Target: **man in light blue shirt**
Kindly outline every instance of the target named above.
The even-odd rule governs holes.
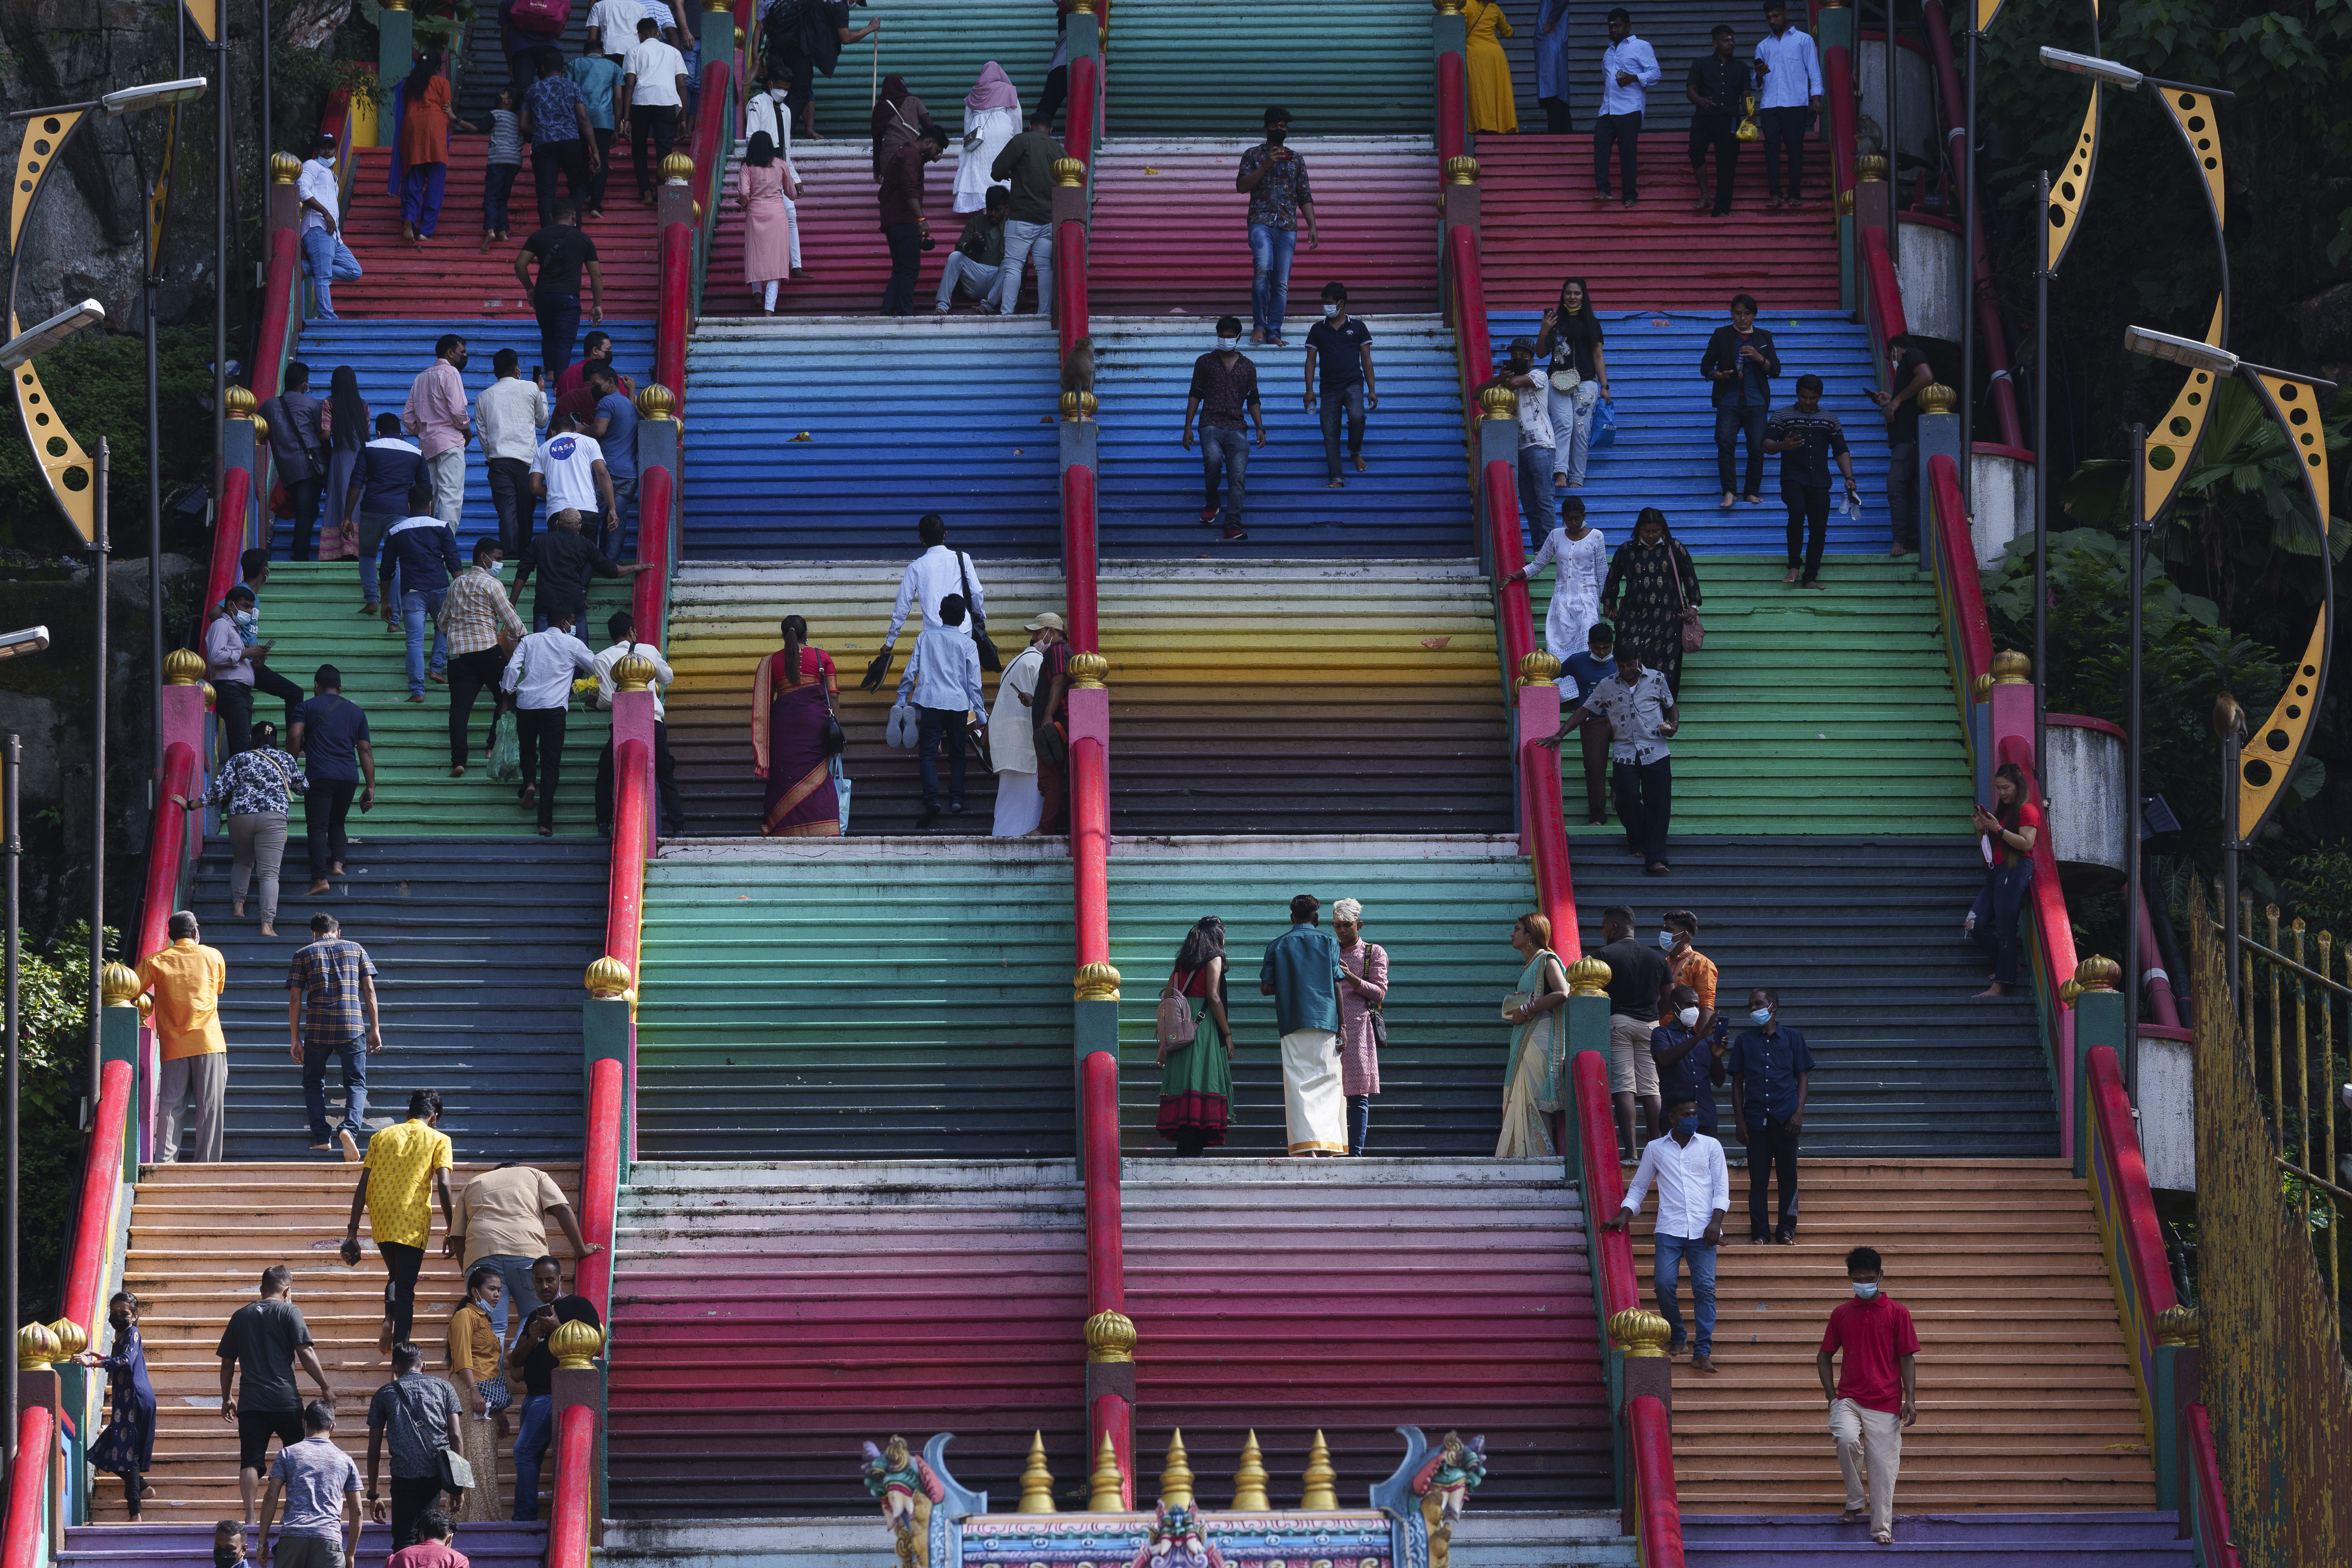
[[[937,752],[943,735],[950,749],[950,786],[946,811],[952,816],[965,813],[967,720],[977,716],[976,729],[984,735],[987,711],[976,645],[961,628],[967,608],[961,594],[950,593],[940,599],[938,612],[941,626],[926,628],[919,636],[898,690],[898,699],[917,709],[919,765],[924,805],[917,826],[929,828],[941,814]]]
[[[1646,106],[1646,90],[1660,79],[1661,70],[1651,45],[1633,36],[1631,14],[1622,6],[1609,12],[1606,26],[1611,42],[1602,58],[1603,86],[1600,113],[1595,121],[1593,151],[1597,199],[1604,203],[1611,199],[1610,160],[1612,143],[1621,147],[1623,176],[1622,203],[1629,209],[1638,202],[1637,143]]]
[[[1760,87],[1758,118],[1768,184],[1768,208],[1801,208],[1805,136],[1822,102],[1822,80],[1815,42],[1807,33],[1790,26],[1786,5],[1775,3],[1766,6],[1767,34],[1758,41],[1753,58]],[[1788,167],[1787,196],[1784,205],[1780,162],[1785,157]]]

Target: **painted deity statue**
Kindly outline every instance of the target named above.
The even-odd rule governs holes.
[[[1216,1547],[1209,1542],[1202,1521],[1194,1508],[1181,1503],[1172,1508],[1162,1501],[1148,1539],[1127,1568],[1225,1568],[1225,1562]]]
[[[914,1455],[904,1436],[893,1435],[881,1448],[868,1441],[864,1444],[863,1478],[869,1493],[879,1501],[884,1518],[895,1533],[898,1568],[929,1568],[929,1527],[933,1504],[945,1500],[945,1489],[928,1463]]]
[[[1486,1468],[1483,1435],[1474,1436],[1465,1444],[1457,1432],[1449,1431],[1436,1451],[1425,1461],[1412,1480],[1412,1491],[1421,1498],[1421,1511],[1428,1529],[1431,1568],[1449,1568],[1451,1528],[1465,1511],[1468,1493],[1483,1482]]]

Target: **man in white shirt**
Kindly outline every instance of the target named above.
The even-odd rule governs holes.
[[[1768,208],[1801,208],[1805,138],[1822,101],[1823,86],[1815,42],[1807,33],[1790,26],[1786,5],[1775,2],[1766,7],[1767,34],[1756,44],[1754,68],[1761,81],[1758,113],[1768,185]],[[1787,197],[1783,202],[1780,161],[1784,155],[1788,165]]]
[[[635,640],[634,616],[628,611],[614,611],[608,619],[608,634],[614,641],[593,657],[601,705],[610,710],[617,689],[613,668],[622,658],[635,652],[650,660],[656,670],[650,691],[654,703],[656,792],[660,833],[674,837],[684,834],[682,805],[672,756],[667,742],[666,710],[662,691],[676,677],[656,646]],[[600,834],[609,837],[614,828],[614,745],[610,738],[599,759],[595,790],[596,816]]]
[[[941,514],[929,513],[919,521],[919,539],[927,548],[904,571],[881,654],[873,661],[862,684],[863,690],[876,690],[887,674],[892,651],[907,619],[919,608],[924,631],[943,627],[940,608],[947,595],[958,594],[971,614],[957,629],[969,639],[986,624],[984,592],[969,557],[946,546],[947,526]]]
[[[1653,1183],[1658,1187],[1658,1211],[1654,1231],[1654,1280],[1659,1310],[1670,1327],[1670,1355],[1691,1349],[1693,1369],[1711,1374],[1718,1370],[1710,1359],[1716,1316],[1716,1271],[1723,1223],[1728,1205],[1727,1166],[1720,1141],[1698,1131],[1696,1099],[1685,1096],[1667,1105],[1669,1136],[1649,1141],[1619,1212],[1602,1223],[1604,1231],[1622,1231],[1638,1213]],[[1686,1261],[1690,1269],[1696,1320],[1696,1338],[1687,1339],[1677,1299],[1680,1269]]]
[[[1667,837],[1671,809],[1671,763],[1666,740],[1678,729],[1678,711],[1669,683],[1662,671],[1643,668],[1643,651],[1621,637],[1616,648],[1616,673],[1596,683],[1564,723],[1560,733],[1540,743],[1557,748],[1566,734],[1589,723],[1606,721],[1612,732],[1611,752],[1617,812],[1626,833],[1628,852],[1643,857],[1650,875],[1668,875]]]
[[[1060,615],[1047,611],[1024,627],[1032,635],[1032,643],[1003,671],[990,721],[991,754],[998,786],[992,837],[1026,836],[1040,830],[1043,808],[1034,729],[1034,714],[1046,647],[1064,639],[1064,621]]]
[[[925,805],[916,826],[928,828],[941,814],[937,753],[943,737],[950,747],[950,778],[945,810],[952,816],[965,813],[967,719],[980,714],[979,732],[987,733],[987,710],[976,648],[971,637],[958,630],[966,612],[961,594],[949,593],[939,605],[941,626],[926,628],[919,636],[898,689],[898,700],[910,703],[919,713],[919,769]]]
[[[1646,90],[1660,79],[1661,70],[1651,45],[1633,36],[1630,13],[1621,6],[1608,13],[1607,30],[1611,42],[1602,56],[1603,88],[1592,141],[1597,200],[1604,204],[1611,199],[1610,156],[1612,143],[1622,149],[1623,206],[1633,207],[1638,202],[1638,141],[1646,107]]]
[[[552,416],[549,438],[536,447],[529,467],[531,494],[546,502],[550,513],[568,509],[579,511],[583,518],[604,518],[600,535],[615,536],[620,526],[616,494],[599,444],[592,437],[577,432],[568,413]]]
[[[635,45],[627,51],[617,111],[616,136],[632,142],[634,164],[641,205],[655,206],[660,161],[669,153],[681,129],[681,118],[690,82],[684,58],[677,49],[661,40],[655,20],[648,16],[638,20]],[[647,161],[648,140],[653,143],[655,157],[650,167]]]
[[[509,658],[500,683],[517,711],[521,784],[518,797],[526,804],[537,802],[537,834],[553,836],[553,796],[559,782],[568,706],[574,675],[593,675],[597,668],[593,652],[571,633],[574,616],[567,608],[550,612],[546,628],[523,637]]]
[[[477,397],[476,412],[502,546],[509,556],[520,558],[535,529],[536,500],[530,474],[540,444],[538,431],[549,424],[550,405],[544,391],[543,376],[526,382],[520,377],[520,354],[512,348],[501,348],[493,357],[495,383]]]
[[[589,14],[587,28],[593,51],[620,61],[635,45],[638,36],[638,23],[649,16],[643,0],[598,0]]]
[[[802,240],[794,199],[789,193],[799,177],[792,166],[792,116],[785,87],[780,78],[772,86],[767,74],[754,75],[755,90],[747,102],[743,140],[747,147],[752,135],[763,131],[769,134],[779,159],[786,167],[785,193],[780,197],[786,210],[790,237],[789,268],[795,278],[803,275]]]
[[[300,239],[306,268],[312,284],[318,318],[338,320],[332,308],[331,283],[353,280],[362,276],[361,266],[340,235],[339,221],[340,186],[335,168],[337,140],[333,133],[321,132],[315,140],[312,158],[304,163],[298,178],[298,193],[304,221]]]
[[[1519,427],[1518,492],[1531,537],[1548,540],[1555,523],[1549,476],[1556,460],[1556,447],[1549,406],[1550,393],[1548,375],[1534,369],[1535,341],[1523,335],[1509,343],[1509,359],[1497,370],[1496,382],[1513,388],[1517,396],[1517,418]]]

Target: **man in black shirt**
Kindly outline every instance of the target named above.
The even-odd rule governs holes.
[[[1890,338],[1888,350],[1895,362],[1892,394],[1872,390],[1871,396],[1883,411],[1889,425],[1890,461],[1887,492],[1892,525],[1890,555],[1916,552],[1921,547],[1916,481],[1919,394],[1935,382],[1931,365],[1908,333]]]
[[[594,242],[575,226],[576,207],[571,200],[559,199],[551,207],[552,221],[531,235],[515,259],[514,273],[531,299],[542,337],[542,363],[551,370],[569,364],[581,318],[580,279],[584,266],[592,289],[590,322],[602,323],[601,268]],[[529,268],[532,257],[540,258],[539,275],[535,285]]]
[[[216,1350],[220,1363],[221,1418],[238,1429],[239,1482],[247,1525],[257,1522],[257,1490],[270,1436],[278,1436],[281,1446],[304,1441],[302,1405],[294,1374],[297,1360],[330,1404],[334,1398],[304,1319],[290,1300],[292,1271],[284,1265],[272,1265],[262,1273],[258,1300],[238,1309],[231,1317]],[[234,1381],[242,1368],[242,1384]]]
[[[1369,326],[1347,313],[1345,284],[1332,280],[1322,290],[1324,320],[1312,326],[1307,334],[1304,408],[1310,413],[1317,408],[1318,359],[1320,371],[1321,420],[1327,463],[1327,489],[1346,488],[1339,458],[1339,434],[1343,411],[1347,421],[1349,454],[1357,473],[1368,471],[1362,454],[1368,407],[1377,407]]]
[[[1639,1155],[1633,1109],[1638,1096],[1644,1112],[1642,1124],[1650,1137],[1657,1135],[1661,1104],[1656,1064],[1651,1051],[1651,1036],[1660,1017],[1661,1001],[1672,986],[1671,966],[1660,950],[1641,944],[1634,937],[1636,920],[1633,909],[1619,904],[1604,911],[1602,927],[1604,945],[1596,955],[1610,966],[1610,1068],[1612,1093],[1622,1158],[1629,1161]]]
[[[601,1330],[601,1316],[586,1298],[562,1293],[561,1263],[550,1255],[534,1261],[532,1271],[534,1291],[540,1303],[524,1321],[507,1360],[509,1376],[520,1374],[526,1381],[520,1428],[513,1453],[516,1474],[513,1518],[523,1522],[538,1519],[540,1463],[554,1434],[551,1378],[557,1361],[547,1342],[562,1322],[581,1321]]]
[[[1763,450],[1781,457],[1781,495],[1788,512],[1788,569],[1783,581],[1810,590],[1822,587],[1817,579],[1824,550],[1830,506],[1830,462],[1832,456],[1843,476],[1849,504],[1855,500],[1855,483],[1848,444],[1836,416],[1819,406],[1824,384],[1818,375],[1805,374],[1796,380],[1794,405],[1773,414],[1767,425]]]
[[[1732,212],[1732,189],[1738,148],[1738,124],[1752,73],[1751,65],[1734,59],[1735,31],[1727,25],[1717,25],[1712,31],[1713,53],[1693,63],[1685,84],[1686,96],[1693,108],[1689,138],[1689,157],[1697,193],[1694,210],[1721,216]],[[1714,148],[1717,166],[1716,188],[1711,204],[1704,186],[1703,167],[1708,148]]]
[[[567,508],[551,514],[548,531],[530,541],[520,566],[512,597],[519,600],[525,584],[536,570],[541,579],[533,610],[536,627],[542,630],[559,614],[576,621],[584,616],[592,577],[630,578],[648,568],[646,563],[617,563],[585,534],[578,510]]]

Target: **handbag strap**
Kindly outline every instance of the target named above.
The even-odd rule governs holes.
[[[411,1397],[404,1378],[396,1376],[391,1384],[396,1392],[396,1398],[407,1408],[412,1419],[416,1423],[422,1435],[436,1447],[446,1450],[449,1447],[446,1419],[436,1424],[429,1419],[427,1414],[419,1408]],[[423,1382],[423,1375],[418,1373],[418,1381]]]
[[[985,634],[986,619],[974,599],[968,574],[968,555],[961,552],[954,552],[958,562],[960,582],[968,615],[972,618],[975,638]]]

